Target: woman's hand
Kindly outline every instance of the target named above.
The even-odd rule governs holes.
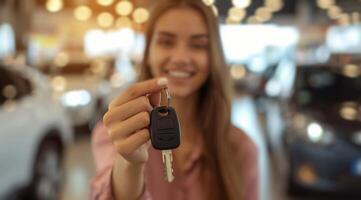
[[[112,141],[120,155],[131,164],[142,164],[148,160],[148,151],[150,135],[149,131],[150,117],[150,112],[154,106],[159,105],[160,101],[160,91],[167,86],[167,79],[163,78],[158,78],[136,83],[129,87],[125,92],[110,103],[107,113],[104,115],[103,120],[105,126]]]

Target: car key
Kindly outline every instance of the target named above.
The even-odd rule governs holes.
[[[180,144],[180,128],[177,115],[174,109],[170,105],[170,98],[167,88],[166,90],[168,105],[166,106],[160,106],[153,109],[150,116],[151,121],[150,126],[150,133],[152,146],[157,149],[162,151],[162,158],[164,166],[165,177],[166,181],[171,182],[174,180],[172,165],[173,158],[172,157],[172,149],[177,148]]]

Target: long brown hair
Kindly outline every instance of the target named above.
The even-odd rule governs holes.
[[[210,66],[210,73],[204,85],[200,88],[199,93],[198,111],[202,130],[202,135],[204,143],[205,177],[212,179],[204,183],[206,184],[207,199],[221,199],[238,200],[242,199],[241,188],[241,178],[232,160],[231,155],[232,154],[230,141],[231,123],[230,117],[231,105],[231,89],[229,81],[229,74],[226,66],[221,44],[219,31],[218,20],[210,6],[206,6],[201,0],[158,0],[151,11],[150,19],[147,23],[146,36],[146,45],[140,75],[140,80],[148,79],[152,77],[149,66],[147,66],[148,61],[150,44],[156,23],[159,17],[167,11],[174,8],[183,7],[188,7],[194,9],[201,14],[207,27],[209,36],[210,46],[208,54]]]

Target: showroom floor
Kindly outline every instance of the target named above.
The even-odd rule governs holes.
[[[89,182],[91,178],[95,173],[95,168],[91,151],[90,138],[90,133],[83,133],[79,136],[77,136],[72,146],[68,149],[65,163],[65,167],[66,173],[64,190],[62,196],[61,200],[75,200],[88,199],[89,187]]]

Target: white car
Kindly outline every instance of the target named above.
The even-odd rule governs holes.
[[[0,122],[1,126],[0,135],[0,199],[10,199],[14,198],[14,194],[19,195],[20,191],[27,191],[27,199],[32,195],[34,199],[57,199],[61,188],[62,176],[63,173],[62,162],[64,155],[64,151],[71,142],[73,138],[73,134],[71,126],[61,105],[57,99],[52,97],[53,93],[46,78],[35,70],[29,67],[17,65],[5,65],[0,63]]]
[[[90,125],[90,129],[95,119],[100,116],[106,107],[105,97],[110,93],[110,83],[105,77],[110,66],[105,61],[97,60],[93,61],[85,60],[86,61],[73,61],[69,62],[65,65],[61,66],[53,65],[44,72],[50,76],[51,84],[61,102],[66,109],[68,115],[74,127],[80,127]]]

